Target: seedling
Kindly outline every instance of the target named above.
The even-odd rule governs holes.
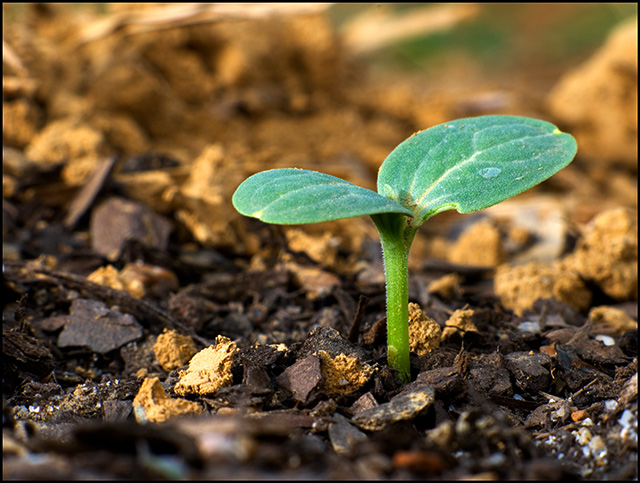
[[[388,366],[397,370],[401,379],[408,382],[410,375],[408,320],[408,258],[411,245],[418,228],[429,218],[442,211],[455,209],[460,213],[474,212],[491,206],[516,195],[540,183],[568,165],[577,153],[577,145],[573,137],[547,122],[523,117],[494,115],[456,120],[414,134],[395,148],[380,166],[377,182],[377,193],[329,175],[303,169],[275,169],[258,173],[245,180],[237,189],[232,198],[233,205],[241,214],[276,224],[307,224],[368,215],[373,219],[381,238],[386,278],[388,357]]]

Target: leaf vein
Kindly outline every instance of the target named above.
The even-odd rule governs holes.
[[[536,136],[531,135],[509,140],[501,143],[496,144],[481,150],[477,150],[467,159],[454,165],[448,169],[423,192],[416,201],[417,204],[421,204],[430,191],[453,171],[462,169],[465,166],[474,161],[477,156],[491,149],[495,149],[507,144],[513,143],[529,139],[549,136],[549,133],[544,133]],[[472,142],[475,146],[475,137],[477,133],[490,128],[485,128],[474,133]],[[412,182],[412,187],[415,185]],[[416,179],[414,175],[414,181]]]

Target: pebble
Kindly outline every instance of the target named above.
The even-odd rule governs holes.
[[[378,431],[383,429],[394,423],[413,419],[417,416],[434,402],[435,389],[430,386],[422,386],[410,392],[400,395],[388,402],[360,412],[353,416],[352,421],[357,427],[370,431]]]
[[[328,430],[328,435],[333,449],[337,454],[346,455],[348,456],[353,454],[358,444],[367,440],[367,435],[354,426],[343,416],[336,414],[337,418],[337,422],[330,424]]]
[[[132,315],[123,313],[116,309],[107,307],[103,302],[85,299],[75,299],[71,305],[68,320],[58,338],[58,347],[90,347],[93,351],[103,354],[119,348],[132,341],[139,339],[143,334],[143,328]]]
[[[302,403],[306,403],[315,398],[318,394],[322,381],[321,363],[320,358],[316,355],[310,355],[292,365],[285,370],[281,375],[276,378],[276,382],[282,387],[292,393],[294,399]]]
[[[546,390],[551,380],[550,371],[546,368],[550,366],[551,359],[547,354],[541,353],[519,352],[508,354],[505,358],[507,368],[514,378],[518,387],[528,393],[534,394]]]

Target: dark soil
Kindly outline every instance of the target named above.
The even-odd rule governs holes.
[[[394,48],[373,43],[408,28],[394,12],[372,7],[360,24],[333,24],[336,7],[277,5],[72,6],[38,4],[4,6],[3,111],[3,478],[8,479],[637,479],[637,23],[621,22],[601,44],[551,63],[524,38],[546,38],[564,19],[589,13],[588,7],[523,4],[517,8],[446,4],[410,16],[445,39],[439,19],[447,18],[446,32],[512,15],[507,23],[524,35],[513,44],[527,60],[507,62],[491,74],[482,68],[487,60],[459,49],[431,60],[429,78],[391,68]],[[237,214],[230,197],[243,178],[262,169],[293,166],[326,172],[374,189],[377,168],[392,148],[414,132],[459,117],[496,113],[524,115],[549,120],[577,138],[580,152],[571,165],[532,191],[472,216],[446,212],[429,221],[416,238],[410,262],[412,381],[404,385],[386,365],[384,275],[376,231],[368,218],[296,227],[271,226]]]

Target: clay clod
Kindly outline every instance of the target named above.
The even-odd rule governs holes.
[[[191,359],[188,369],[180,372],[180,379],[174,388],[175,393],[182,396],[190,394],[195,394],[206,395],[213,394],[223,387],[229,386],[232,381],[231,367],[233,362],[233,358],[236,348],[236,344],[227,338],[219,335],[216,339],[216,345],[206,348],[199,352]]]

